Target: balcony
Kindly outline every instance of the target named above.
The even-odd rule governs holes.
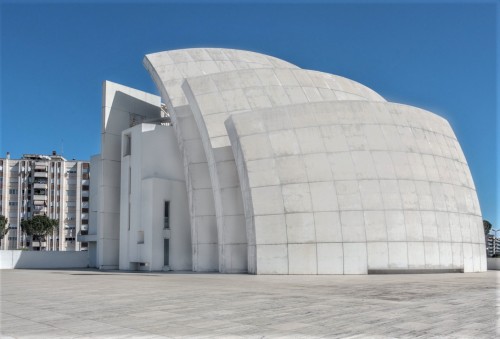
[[[34,206],[34,211],[42,212],[46,212],[47,210],[48,209],[44,206]]]
[[[89,234],[85,235],[77,234],[76,239],[77,242],[96,242],[97,240],[97,235],[95,234]]]
[[[35,178],[48,178],[48,173],[46,172],[35,172],[34,175]]]
[[[83,196],[81,197],[89,197],[89,191],[82,191],[81,195]]]
[[[46,189],[48,188],[48,184],[46,183],[35,183],[33,187],[35,188],[33,189]]]
[[[89,228],[88,225],[81,225],[81,231],[88,231]]]
[[[33,198],[33,200],[40,201],[45,201],[47,200],[47,196],[45,195],[34,195]]]

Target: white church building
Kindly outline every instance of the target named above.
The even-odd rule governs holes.
[[[162,96],[158,96],[107,81],[103,85],[101,153],[91,158],[90,233],[78,240],[92,242],[91,263],[101,269],[157,271],[161,270],[265,274],[365,274],[381,272],[477,272],[486,270],[486,255],[481,213],[475,188],[467,162],[451,127],[442,117],[415,107],[389,102],[372,90],[354,81],[335,75],[303,69],[274,57],[247,51],[213,48],[198,48],[169,51],[146,55],[143,62]]]

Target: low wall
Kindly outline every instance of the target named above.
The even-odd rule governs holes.
[[[8,250],[0,250],[0,269],[30,268],[37,269],[78,268],[85,268],[89,266],[89,255],[87,251],[30,251]]]
[[[500,270],[500,258],[487,258],[487,269],[490,270]]]

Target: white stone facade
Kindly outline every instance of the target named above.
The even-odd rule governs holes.
[[[122,85],[106,84],[104,119],[122,121],[114,128],[103,127],[103,154],[112,146],[113,152],[99,158],[105,175],[112,175],[114,184],[106,188],[108,196],[99,208],[113,213],[113,221],[97,228],[112,230],[97,240],[102,259],[109,258],[109,265],[124,269],[147,267],[153,271],[164,268],[182,270],[189,266],[193,271],[246,272],[257,274],[364,274],[381,271],[408,271],[434,270],[475,272],[487,270],[481,213],[473,181],[465,157],[448,122],[435,114],[413,107],[387,102],[371,89],[346,78],[303,69],[279,59],[247,51],[201,48],[163,52],[147,55],[143,62],[158,87],[173,126],[143,124],[129,129],[132,114],[144,122],[162,118],[160,98],[121,86],[132,99],[125,101],[107,92]],[[152,220],[162,215],[162,206],[152,207],[147,202],[148,195],[176,206],[177,232],[161,232],[161,222]],[[169,260],[179,260],[179,266],[165,265],[161,240],[150,244],[146,234],[154,234],[169,242]],[[123,157],[124,135],[132,135],[138,154]],[[135,208],[151,216],[136,218],[137,230],[129,231]],[[139,254],[137,245],[152,246],[151,255]],[[101,239],[113,239],[116,247],[99,247]],[[105,159],[117,163],[105,174]],[[151,172],[147,178],[134,170]],[[156,137],[142,138],[146,130]],[[136,187],[130,190],[125,186],[134,181]],[[122,183],[117,182],[120,168]],[[172,185],[173,179],[184,186]],[[170,161],[169,169],[161,165]]]

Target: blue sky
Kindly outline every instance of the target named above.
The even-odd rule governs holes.
[[[498,1],[409,1],[404,3],[396,1],[243,1],[238,3],[201,1],[46,1],[0,0],[1,37],[0,156],[10,151],[14,159],[25,153],[49,153],[54,149],[68,158],[87,159],[99,152],[102,80],[109,80],[153,93],[158,93],[142,64],[144,54],[166,50],[191,47],[223,47],[252,50],[282,58],[304,68],[313,69],[345,76],[369,86],[390,101],[408,104],[433,111],[449,120],[464,150],[476,184],[484,217],[500,229],[498,208],[499,174],[498,108],[499,10]]]

